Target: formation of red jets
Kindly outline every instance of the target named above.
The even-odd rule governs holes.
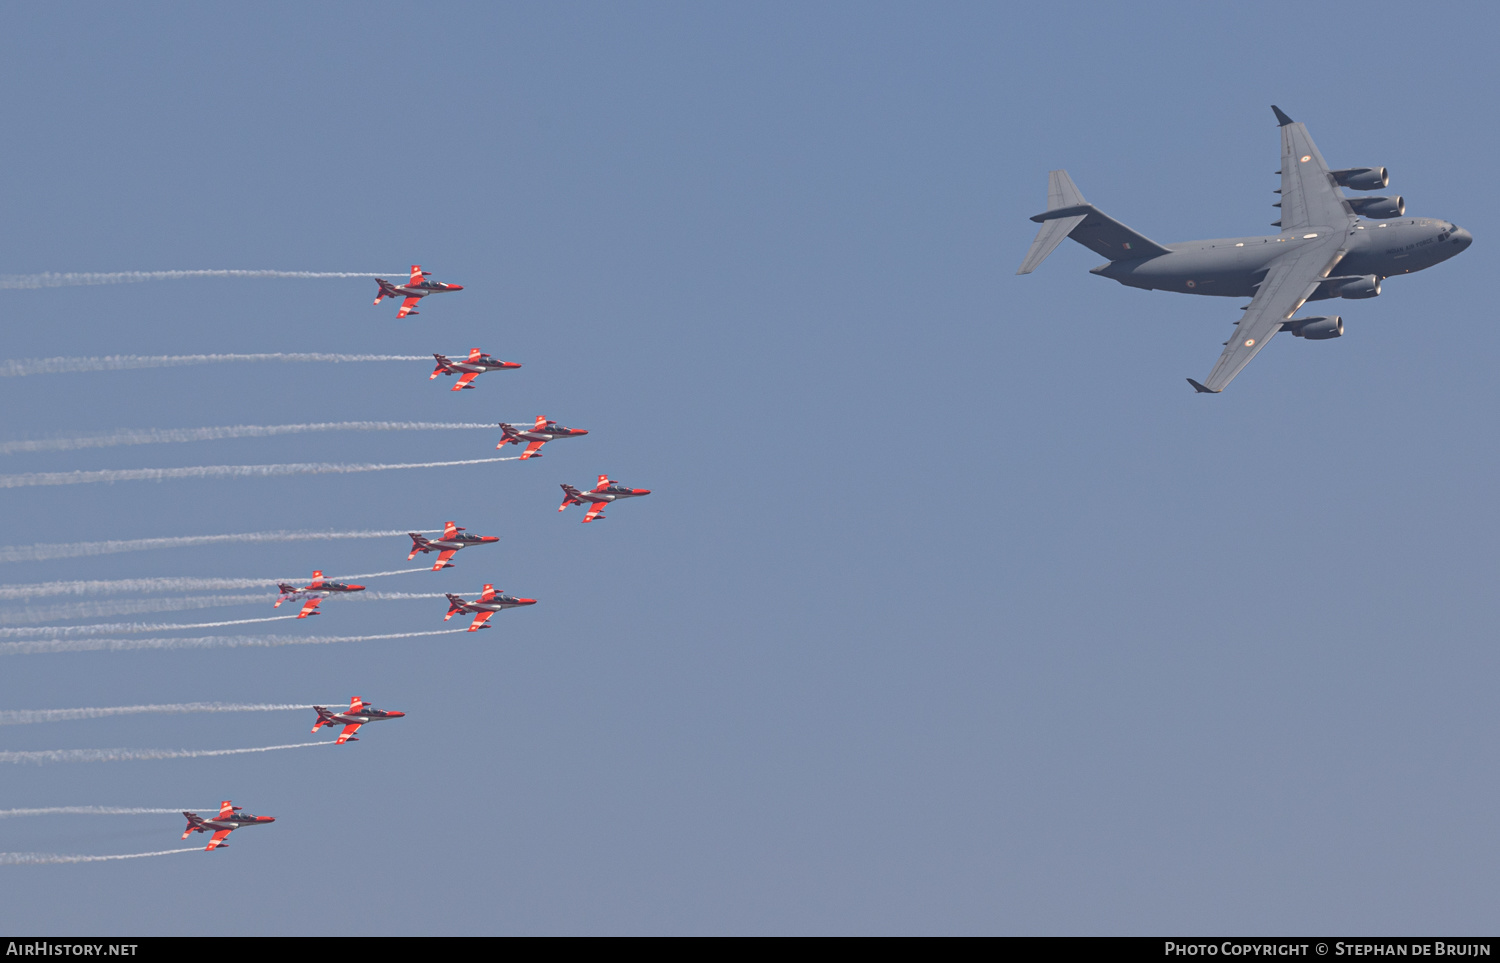
[[[413,542],[408,559],[437,552],[432,571],[456,567],[451,558],[465,548],[498,542],[500,536],[471,534],[450,519],[436,538],[420,532],[407,533]],[[459,615],[473,615],[467,632],[490,628],[489,619],[507,609],[535,605],[537,600],[507,595],[487,583],[472,601],[453,593],[445,593],[449,604],[445,622]],[[565,427],[540,415],[532,425],[499,423],[502,435],[496,449],[511,445],[524,446],[518,459],[523,461],[541,457],[543,446],[552,441],[588,435],[588,430]],[[379,710],[356,695],[347,708],[312,706],[317,716],[312,733],[326,726],[342,726],[335,744],[359,741],[355,733],[366,724],[405,717],[405,712]],[[188,821],[183,840],[195,833],[212,833],[206,851],[227,847],[225,840],[235,829],[275,822],[275,817],[249,815],[226,799],[216,816],[204,817],[192,812],[183,812]],[[563,482],[564,499],[558,512],[574,505],[586,506],[583,523],[604,519],[603,509],[618,500],[651,494],[649,489],[629,488],[601,473],[594,487],[585,491]],[[428,379],[458,376],[450,391],[473,389],[475,378],[484,373],[521,368],[519,363],[498,360],[474,347],[467,356],[456,360],[435,352],[436,366]],[[365,586],[335,581],[316,569],[306,586],[278,582],[279,595],[273,608],[291,600],[303,602],[297,620],[320,614],[317,607],[331,595],[364,591]],[[434,281],[419,265],[413,265],[408,283],[398,285],[376,277],[379,290],[375,305],[387,298],[402,298],[397,319],[417,314],[415,304],[428,295],[464,290],[462,285]]]

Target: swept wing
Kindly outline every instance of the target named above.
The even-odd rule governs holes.
[[[1344,230],[1324,232],[1314,237],[1285,242],[1298,246],[1272,263],[1231,339],[1204,383],[1188,379],[1197,391],[1211,393],[1220,392],[1262,349],[1289,318],[1296,312],[1343,257]]]

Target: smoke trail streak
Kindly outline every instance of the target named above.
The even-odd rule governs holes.
[[[88,272],[45,273],[25,275],[0,275],[0,289],[38,289],[71,286],[99,285],[199,278],[237,278],[260,279],[280,278],[303,279],[347,278],[372,278],[382,274],[401,276],[406,272],[327,272],[227,269],[204,270],[134,271],[100,273]]]
[[[0,601],[21,600],[60,595],[103,595],[129,593],[144,594],[171,590],[186,591],[224,589],[269,588],[280,582],[294,582],[307,576],[281,578],[230,578],[166,577],[108,580],[77,580],[24,584],[0,585]],[[430,566],[380,572],[332,576],[332,580],[371,578],[430,571]]]
[[[98,861],[119,860],[168,855],[170,854],[202,851],[202,847],[189,847],[180,849],[130,854],[106,855],[72,855],[37,853],[18,853],[10,852],[0,853],[0,865],[34,865],[80,863]]]
[[[495,428],[496,424],[478,423],[350,421],[281,425],[249,425],[172,429],[123,429],[108,434],[0,442],[0,455],[28,452],[73,450],[128,445],[192,442],[330,431],[392,431],[453,430]]]
[[[335,579],[345,579],[368,578],[382,577],[395,575],[430,571],[432,570],[430,566],[419,567],[372,573],[367,573],[335,576]]]
[[[95,601],[69,603],[45,606],[27,606],[17,611],[0,611],[0,625],[14,626],[63,620],[191,610],[256,603],[269,604],[275,597],[270,593],[249,595],[190,596],[179,598],[144,599],[124,599],[101,602]]]
[[[417,529],[406,530],[338,532],[334,531],[312,532],[279,531],[229,534],[50,544],[45,543],[28,546],[0,546],[0,562],[19,562],[101,555],[133,551],[190,547],[214,544],[295,541],[326,539],[391,537],[406,534]]]
[[[0,628],[0,637],[7,638],[30,636],[57,638],[115,633],[137,633],[196,629],[296,619],[296,615],[287,615],[186,624],[176,623],[104,623],[75,626],[35,626],[23,628]]]
[[[233,647],[277,647],[293,645],[316,645],[423,637],[466,632],[461,628],[398,633],[350,636],[294,636],[272,635],[236,636],[211,636],[187,638],[165,637],[141,639],[103,639],[93,638],[58,640],[43,640],[0,643],[0,656],[70,652],[148,650],[176,650]]]
[[[180,714],[301,710],[310,708],[315,703],[281,704],[248,704],[197,702],[174,704],[150,704],[121,706],[31,710],[0,710],[0,725],[16,725],[93,719],[136,714]],[[7,812],[0,810],[0,817]]]
[[[422,593],[406,593],[372,592],[368,591],[349,597],[353,599],[366,598],[372,600],[397,600],[443,598],[447,594],[442,592]]]
[[[151,761],[172,759],[212,757],[274,751],[336,744],[332,739],[300,743],[246,748],[207,750],[135,749],[128,748],[106,749],[80,749],[13,751],[0,751],[0,763],[27,763],[39,765],[51,762]]]
[[[519,460],[520,456],[509,456],[435,462],[376,464],[296,463],[260,465],[224,465],[150,469],[128,469],[34,473],[0,475],[0,488],[49,486],[146,480],[153,481],[182,478],[267,477],[303,474],[344,474],[409,469],[419,469],[484,464],[506,461]]]
[[[224,363],[292,362],[324,362],[335,363],[368,362],[428,361],[431,356],[420,356],[338,353],[279,353],[213,354],[158,356],[123,355],[87,357],[61,357],[0,361],[0,377],[16,377],[33,375],[109,371]]]
[[[17,809],[0,809],[0,818],[7,818],[38,815],[67,814],[112,815],[160,814],[180,815],[184,811],[195,811],[193,806],[175,809],[128,807],[72,806]],[[205,809],[211,807],[199,807]]]

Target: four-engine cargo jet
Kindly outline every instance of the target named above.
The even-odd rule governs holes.
[[[448,376],[459,373],[460,377],[450,390],[455,391],[473,388],[472,382],[479,374],[490,371],[514,369],[522,367],[520,363],[501,361],[494,358],[474,347],[465,360],[454,361],[443,355],[434,353],[437,365],[429,379],[434,381],[440,374]]]
[[[185,840],[193,833],[213,833],[205,851],[210,851],[228,846],[224,841],[233,830],[247,826],[268,824],[275,821],[274,817],[256,816],[242,812],[242,807],[233,806],[230,800],[221,802],[221,808],[217,816],[206,819],[193,812],[184,811],[183,815],[187,818],[188,824],[181,838]]]
[[[515,425],[507,423],[499,423],[504,435],[495,448],[500,449],[509,444],[520,444],[524,441],[527,445],[520,457],[523,461],[535,457],[541,457],[540,450],[543,445],[550,441],[587,435],[588,430],[567,428],[547,419],[543,416],[538,416],[534,426]]]
[[[425,554],[435,551],[440,553],[433,567],[433,572],[448,567],[455,567],[450,561],[451,557],[461,549],[474,545],[498,542],[499,536],[483,536],[464,534],[465,528],[456,526],[453,521],[447,521],[441,537],[433,539],[429,539],[419,533],[408,533],[413,541],[413,548],[407,560],[414,559],[418,552]]]
[[[1446,220],[1406,217],[1402,196],[1345,197],[1340,187],[1367,192],[1387,187],[1389,180],[1385,167],[1358,167],[1330,170],[1303,125],[1273,106],[1281,131],[1282,149],[1279,234],[1158,245],[1087,203],[1064,170],[1049,173],[1048,210],[1031,218],[1042,225],[1017,274],[1031,273],[1067,236],[1110,260],[1090,272],[1138,288],[1251,299],[1223,353],[1203,383],[1188,379],[1197,392],[1220,393],[1279,330],[1310,340],[1336,339],[1344,333],[1339,316],[1292,318],[1305,302],[1333,298],[1363,299],[1379,296],[1383,279],[1431,267],[1464,251],[1473,241],[1469,232]]]
[[[443,621],[449,621],[454,615],[462,613],[476,613],[473,621],[467,631],[471,632],[490,627],[486,623],[495,613],[510,608],[537,604],[535,599],[513,597],[496,592],[492,584],[485,584],[479,597],[475,601],[470,602],[455,594],[445,594],[451,605]]]
[[[336,744],[343,744],[349,741],[359,741],[355,734],[362,725],[372,722],[405,717],[405,712],[379,710],[357,697],[352,697],[348,709],[333,710],[322,706],[313,706],[318,718],[310,732],[315,733],[322,727],[340,724],[344,724],[344,728],[336,740]]]
[[[627,488],[601,474],[595,488],[589,491],[581,491],[569,484],[561,484],[565,498],[557,511],[562,512],[571,505],[581,505],[588,503],[589,507],[583,519],[584,524],[605,517],[602,513],[606,505],[616,500],[650,494],[651,490]]]
[[[412,265],[409,282],[402,285],[396,285],[381,278],[375,278],[380,289],[373,303],[377,305],[385,298],[404,297],[397,316],[398,320],[404,318],[409,314],[414,315],[420,313],[413,309],[420,299],[432,294],[462,290],[464,286],[427,280],[429,273],[422,270],[421,265]]]
[[[341,592],[354,592],[366,590],[364,586],[347,584],[325,580],[321,570],[314,570],[311,583],[300,589],[288,583],[277,583],[281,594],[273,606],[274,609],[289,600],[306,599],[297,619],[320,614],[315,610],[328,593]]]

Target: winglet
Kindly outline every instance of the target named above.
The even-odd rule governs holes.
[[[1217,390],[1208,388],[1195,380],[1190,378],[1186,379],[1197,393],[1221,393],[1222,389]]]
[[[1273,105],[1271,107],[1277,118],[1280,126],[1284,127],[1292,124],[1295,122],[1277,106]]]

